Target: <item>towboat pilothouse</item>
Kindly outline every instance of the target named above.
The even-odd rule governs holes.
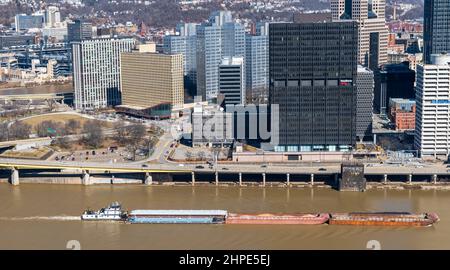
[[[121,204],[118,202],[113,202],[113,203],[106,207],[101,209],[98,211],[94,211],[89,209],[84,211],[81,217],[82,220],[91,220],[95,221],[104,220],[111,220],[118,221],[125,220],[126,218],[126,212],[122,210]]]

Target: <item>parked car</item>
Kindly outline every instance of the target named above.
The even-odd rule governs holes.
[[[200,165],[199,165],[194,168],[198,169],[204,169],[204,166]]]

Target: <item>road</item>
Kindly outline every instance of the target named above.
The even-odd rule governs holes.
[[[124,172],[155,172],[184,173],[197,172],[212,173],[216,172],[214,168],[210,168],[206,165],[186,164],[182,165],[174,163],[143,164],[129,163],[117,163],[113,164],[93,162],[80,162],[42,161],[11,159],[0,159],[0,168],[8,168],[15,167],[21,169],[71,169],[101,171]],[[340,166],[336,165],[316,164],[308,166],[293,166],[289,164],[280,164],[274,165],[270,164],[264,167],[258,164],[227,164],[217,164],[217,171],[221,173],[240,173],[257,174],[261,173],[280,174],[312,174],[325,175],[336,174],[340,172]],[[429,165],[421,167],[413,166],[397,166],[380,164],[380,166],[374,167],[365,167],[365,175],[381,175],[385,174],[392,175],[450,175],[449,171],[445,165]]]

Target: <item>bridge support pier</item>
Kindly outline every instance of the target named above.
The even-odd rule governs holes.
[[[242,172],[240,172],[239,175],[239,186],[242,186]]]
[[[263,187],[267,186],[266,185],[266,173],[264,173],[262,174],[263,178]]]
[[[386,184],[387,184],[388,176],[387,174],[384,174],[383,179],[383,183]]]
[[[192,186],[195,186],[195,172],[192,172],[191,175],[191,182]]]
[[[314,184],[314,174],[311,174],[310,177],[310,185],[313,186]]]
[[[14,186],[20,185],[19,184],[19,170],[15,168],[12,168],[11,173],[10,179],[10,183]]]
[[[286,174],[287,186],[288,188],[290,185],[290,174],[288,174],[290,173]]]
[[[218,186],[219,184],[219,175],[217,170],[215,173],[215,185]]]
[[[435,173],[432,177],[432,181],[434,185],[435,184],[437,183],[437,176]]]
[[[409,174],[408,177],[408,184],[411,185],[412,183],[412,174]]]
[[[91,185],[90,176],[89,171],[83,171],[82,180],[82,184],[85,185]]]
[[[145,185],[152,185],[153,183],[153,179],[151,174],[147,172],[145,174],[145,179],[144,181]]]

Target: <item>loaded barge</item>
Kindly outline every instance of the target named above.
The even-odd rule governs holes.
[[[232,214],[230,213],[227,218],[225,224],[267,224],[271,225],[273,224],[296,225],[314,225],[325,224],[329,219],[329,214],[324,213],[316,214],[291,214],[293,215],[283,214],[278,215],[272,214]]]
[[[349,225],[372,226],[410,226],[419,227],[430,226],[435,223],[439,221],[438,215],[434,213],[414,214],[406,212],[375,212],[371,213],[335,213],[330,215],[329,224],[332,225]]]
[[[127,212],[123,210],[120,203],[115,202],[110,205],[97,211],[89,210],[84,211],[81,217],[82,220],[101,221],[105,220],[112,221],[122,221],[131,224],[251,224],[255,225],[260,224],[273,225],[271,224],[294,225],[318,225],[322,224],[339,225],[374,226],[412,226],[419,227],[430,226],[439,221],[438,215],[434,213],[414,214],[406,212],[377,212],[329,213],[281,214],[241,214],[229,213],[225,210],[134,210]]]

